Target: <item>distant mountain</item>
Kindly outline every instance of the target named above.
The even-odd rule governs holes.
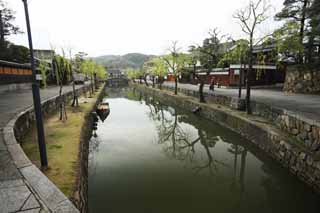
[[[94,61],[105,66],[109,68],[117,68],[121,69],[132,68],[140,68],[143,64],[146,61],[155,56],[151,55],[147,55],[138,53],[130,53],[122,56],[118,55],[109,55],[101,56],[93,58]]]

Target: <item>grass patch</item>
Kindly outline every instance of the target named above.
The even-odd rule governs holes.
[[[90,112],[93,106],[100,91],[95,94],[94,98],[85,98],[83,97],[79,98],[79,108],[72,108],[69,103],[67,107],[66,105],[68,120],[64,122],[60,121],[58,112],[48,117],[45,121],[45,131],[49,169],[43,173],[56,185],[57,185],[66,196],[71,197],[76,183],[78,167],[78,158],[80,139],[82,125],[85,123],[85,115]],[[34,125],[22,140],[21,146],[28,157],[36,166],[40,167],[40,159],[37,140],[36,129]]]

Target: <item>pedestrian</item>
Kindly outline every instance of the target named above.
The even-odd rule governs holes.
[[[210,92],[211,90],[213,94],[214,91],[214,87],[215,81],[214,80],[216,79],[212,78],[210,82],[210,87],[209,85]]]

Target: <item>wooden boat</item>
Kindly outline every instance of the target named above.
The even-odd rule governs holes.
[[[100,103],[97,108],[96,113],[97,111],[97,114],[101,120],[103,122],[104,122],[110,113],[110,109],[109,104],[108,102],[103,102],[105,103]]]

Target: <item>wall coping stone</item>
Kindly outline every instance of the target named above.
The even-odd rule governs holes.
[[[18,186],[26,184],[28,188],[32,191],[34,196],[38,198],[37,200],[46,208],[42,211],[55,212],[59,212],[78,213],[79,211],[73,204],[60,190],[57,186],[53,183],[30,161],[17,141],[15,135],[14,130],[16,123],[20,117],[28,113],[33,112],[33,107],[30,107],[25,110],[21,112],[16,114],[7,124],[2,130],[4,139],[4,145],[8,151],[13,162],[22,177],[22,179],[7,181],[4,183],[11,183],[8,185],[14,186]],[[53,101],[59,97],[58,95],[46,99],[41,102],[43,105],[49,101]],[[62,94],[66,96],[73,91]],[[0,184],[0,189],[7,186],[1,185]],[[82,88],[76,90],[84,89]]]

